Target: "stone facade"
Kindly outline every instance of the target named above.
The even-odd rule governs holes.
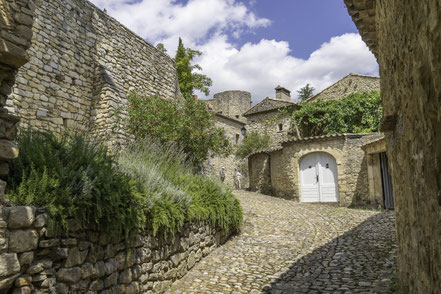
[[[339,199],[340,204],[345,206],[363,203],[369,203],[369,186],[368,181],[366,157],[361,147],[368,142],[378,139],[381,135],[375,133],[371,134],[346,134],[298,139],[293,139],[288,141],[282,142],[282,148],[253,154],[249,158],[250,189],[254,191],[270,192],[270,194],[279,197],[300,201],[301,197],[300,168],[300,160],[306,155],[316,152],[322,152],[330,154],[336,160],[337,164]]]
[[[288,106],[287,111],[283,111],[284,108],[280,108],[273,110],[263,112],[259,112],[251,115],[246,115],[248,123],[247,126],[247,131],[251,132],[255,131],[261,134],[267,133],[271,139],[271,145],[276,146],[281,142],[286,140],[290,137],[291,129],[291,122],[292,108]]]
[[[356,74],[351,73],[344,77],[332,85],[325,89],[319,93],[308,99],[308,101],[327,100],[337,100],[347,96],[352,93],[356,92],[365,91],[380,91],[380,79],[379,77]]]
[[[205,173],[215,179],[220,180],[220,170],[223,166],[225,169],[225,178],[224,183],[231,188],[236,188],[235,181],[235,170],[238,169],[242,175],[242,179],[241,188],[245,188],[248,187],[248,172],[246,167],[246,160],[239,160],[234,154],[237,145],[241,143],[243,138],[242,131],[245,126],[244,122],[219,114],[215,114],[216,127],[223,128],[225,131],[226,136],[230,141],[233,147],[233,154],[226,156],[213,156],[208,159],[204,166]]]
[[[251,104],[251,93],[244,91],[226,91],[220,93],[214,94],[213,99],[205,100],[211,110],[216,113],[219,113],[225,116],[237,119],[244,120],[242,115],[250,108]]]
[[[13,92],[9,110],[22,118],[22,127],[32,126],[39,129],[46,129],[56,132],[67,130],[83,130],[102,139],[111,144],[126,140],[125,128],[114,128],[123,114],[118,111],[127,104],[127,94],[134,90],[143,95],[157,95],[166,99],[176,99],[180,96],[174,60],[167,55],[160,52],[154,47],[86,0],[37,0],[36,4],[32,43],[29,50],[30,62],[20,69]]]
[[[30,59],[26,51],[31,45],[33,19],[35,6],[33,0],[0,0],[0,36],[1,34],[0,43],[0,176],[8,175],[9,169],[7,161],[14,159],[18,156],[18,149],[15,143],[11,142],[15,139],[17,132],[17,125],[19,118],[8,113],[8,111],[5,107],[15,81],[17,70]],[[5,203],[4,194],[6,183],[0,180],[0,206]]]
[[[395,198],[398,245],[398,286],[406,293],[441,293],[441,214],[441,53],[441,7],[439,1],[433,0],[422,1],[412,0],[407,1],[391,0],[387,1],[369,0],[363,1],[345,0],[346,5],[363,38],[377,57],[380,67],[384,118],[382,129],[386,134],[387,151],[391,166]]]
[[[199,261],[228,238],[226,232],[218,231],[205,224],[186,224],[182,232],[174,238],[155,238],[148,232],[140,232],[133,241],[128,243],[123,240],[113,241],[106,235],[95,232],[77,230],[73,225],[68,233],[57,234],[48,227],[44,210],[31,207],[0,207],[0,293],[148,293],[162,293],[170,287],[173,281],[182,277]]]

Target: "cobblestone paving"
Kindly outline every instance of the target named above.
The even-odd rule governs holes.
[[[169,293],[347,293],[391,293],[390,285],[394,270],[396,251],[394,228],[394,213],[344,208],[331,205],[319,204],[303,204],[250,192],[235,191],[244,209],[244,223],[241,234],[235,237],[201,261],[182,279],[174,284]]]

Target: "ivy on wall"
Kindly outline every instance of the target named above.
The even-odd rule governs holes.
[[[293,112],[292,119],[293,131],[301,137],[319,136],[340,133],[364,133],[375,132],[379,130],[379,126],[382,116],[381,98],[379,92],[373,91],[371,92],[363,92],[353,93],[339,100],[322,100],[310,102],[300,102],[301,108]]]

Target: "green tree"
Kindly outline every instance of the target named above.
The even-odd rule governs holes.
[[[205,95],[209,95],[209,88],[212,84],[212,80],[208,77],[199,73],[193,71],[198,70],[203,70],[198,64],[193,65],[191,64],[194,58],[201,55],[202,53],[198,51],[187,48],[185,48],[181,38],[179,38],[179,43],[175,58],[176,65],[177,69],[178,80],[180,88],[182,95],[186,98],[190,98],[194,95],[194,90],[198,90],[202,91]]]
[[[163,43],[158,43],[156,46],[157,49],[163,53],[167,53],[167,49],[165,47]]]
[[[251,154],[255,152],[267,149],[271,145],[271,141],[270,136],[266,133],[262,135],[260,135],[257,131],[253,131],[253,132],[246,134],[242,142],[237,148],[236,153],[235,152],[236,157],[243,159],[248,157]]]
[[[301,108],[293,112],[292,119],[292,124],[299,136],[304,137],[326,135],[340,133],[365,133],[378,131],[379,124],[382,117],[382,110],[380,93],[376,91],[371,92],[353,93],[339,100],[322,100],[310,102],[301,102]]]
[[[140,96],[135,93],[131,93],[128,98],[129,104],[127,109],[128,115],[128,121],[127,126],[129,131],[134,134],[136,139],[139,139],[151,137],[159,139],[162,143],[176,143],[187,155],[190,160],[197,166],[201,164],[207,159],[210,152],[217,154],[230,154],[232,149],[230,142],[226,137],[223,129],[215,127],[215,122],[211,113],[204,102],[190,98],[186,98],[177,102],[162,99],[156,96],[146,97]]]
[[[301,89],[297,91],[299,96],[298,97],[299,100],[302,101],[303,101],[313,96],[313,94],[315,90],[315,88],[310,86],[309,82],[306,86],[302,87]]]

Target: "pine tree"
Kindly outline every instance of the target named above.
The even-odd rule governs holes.
[[[303,101],[313,96],[313,95],[315,88],[310,86],[309,82],[308,84],[299,90],[297,91],[299,95],[298,97],[300,101]]]
[[[205,75],[198,73],[192,72],[195,70],[203,70],[198,64],[191,65],[192,60],[196,57],[201,55],[201,52],[184,47],[183,43],[181,38],[179,38],[179,43],[175,58],[176,65],[177,69],[178,80],[180,88],[182,95],[186,98],[190,98],[193,96],[194,90],[198,90],[202,91],[205,95],[209,95],[209,88],[212,84],[212,80]]]

